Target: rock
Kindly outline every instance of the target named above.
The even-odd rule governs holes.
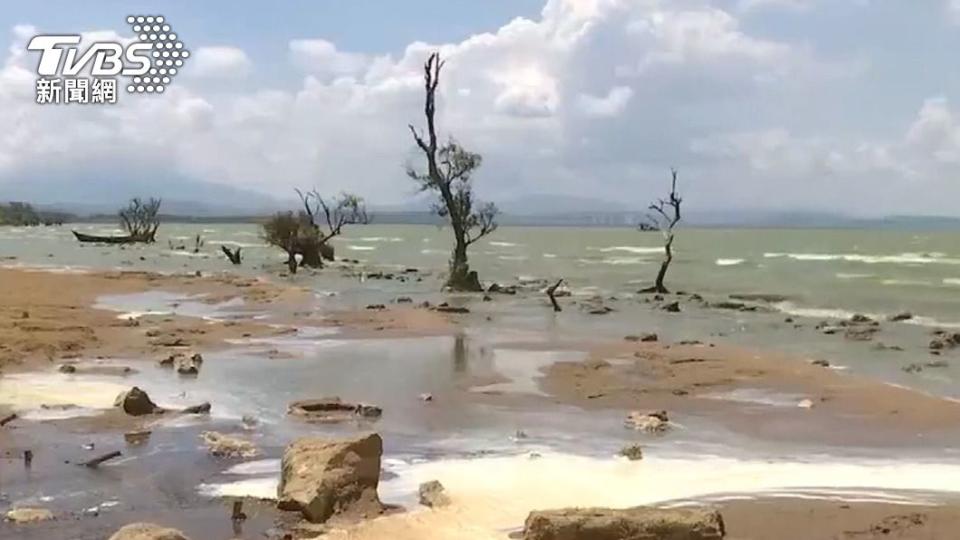
[[[655,539],[670,540],[722,540],[726,534],[723,519],[717,511],[705,509],[660,509],[640,507],[622,510],[593,508],[540,511],[531,512],[526,520],[522,540],[627,540]]]
[[[189,357],[183,356],[177,357],[175,366],[178,374],[183,375],[197,375],[203,362],[202,358],[199,354],[195,354]]]
[[[428,393],[424,393],[419,395],[419,399],[424,402],[432,402],[434,398],[432,394]]]
[[[431,508],[448,506],[451,502],[449,496],[445,493],[445,489],[439,481],[434,480],[429,482],[421,483],[418,490],[419,494],[419,501],[421,505]]]
[[[907,373],[919,373],[923,371],[923,365],[915,363],[913,363],[902,368],[903,371]]]
[[[625,457],[632,461],[637,461],[643,459],[643,453],[642,448],[639,444],[635,444],[626,446],[619,451],[620,455]]]
[[[211,404],[208,402],[204,402],[204,403],[186,408],[181,411],[184,414],[193,414],[197,415],[204,414],[209,414],[211,410]]]
[[[6,521],[17,524],[26,524],[37,523],[52,520],[54,517],[50,510],[43,508],[33,508],[25,507],[23,508],[16,508],[8,511],[5,516]]]
[[[908,312],[899,313],[894,315],[889,316],[887,320],[891,322],[898,322],[907,321],[913,319],[913,314]]]
[[[934,350],[939,350],[952,349],[960,345],[960,333],[948,333],[943,332],[935,334],[935,338],[929,343],[929,349]]]
[[[820,367],[826,367],[824,368],[830,367],[830,363],[826,360],[819,359],[811,362],[812,365]]]
[[[174,353],[158,361],[158,365],[162,367],[173,368],[176,364],[179,357],[180,359],[183,355],[179,353]]]
[[[366,306],[367,311],[368,310],[377,310],[377,311],[386,309],[386,306],[383,304],[371,304]]]
[[[71,363],[66,363],[59,366],[58,371],[62,373],[71,374],[76,373],[77,369],[76,365]]]
[[[669,420],[665,411],[660,411],[644,412],[634,411],[629,414],[625,422],[626,426],[641,431],[648,433],[664,433],[670,429]]]
[[[786,302],[790,300],[791,298],[787,296],[778,294],[752,293],[745,294],[730,294],[729,297],[734,300],[738,300],[752,302],[762,302],[774,304]]]
[[[217,432],[208,431],[202,433],[200,437],[208,447],[210,453],[216,457],[233,458],[249,458],[259,456],[259,451],[251,442]]]
[[[488,293],[504,294],[509,295],[516,295],[518,292],[518,288],[515,286],[503,286],[497,283],[493,283],[487,290]]]
[[[109,540],[190,540],[183,533],[175,529],[165,528],[158,525],[147,523],[136,523],[124,526],[109,538]]]
[[[413,303],[413,302],[412,298],[408,297],[399,297],[394,301],[398,304],[408,304]]]
[[[158,413],[163,411],[149,398],[147,393],[137,387],[133,387],[131,390],[121,393],[115,400],[114,407],[120,407],[127,414],[133,416],[140,416]]]
[[[605,315],[610,313],[614,311],[614,309],[608,306],[602,306],[589,309],[588,313],[592,315]]]
[[[301,417],[309,421],[318,422],[332,423],[345,421],[359,417],[371,419],[379,418],[382,414],[382,408],[373,405],[342,402],[339,397],[324,398],[309,400],[302,400],[291,403],[288,409],[288,414]]]
[[[925,363],[924,366],[928,368],[949,368],[949,363],[944,360],[936,360],[938,361],[933,361]]]
[[[359,438],[347,439],[301,438],[287,447],[282,458],[281,480],[278,489],[278,506],[281,510],[301,512],[306,519],[315,523],[321,523],[336,515],[344,514],[371,517],[382,513],[383,507],[377,494],[381,466],[382,440],[378,434],[370,434]]]
[[[867,324],[875,322],[872,318],[862,314],[855,314],[848,320],[852,323],[859,324]]]
[[[435,311],[443,313],[460,314],[466,314],[471,312],[467,307],[452,306],[446,303],[443,303],[434,308]]]
[[[645,333],[638,335],[630,335],[623,338],[627,341],[636,342],[657,342],[659,338],[656,333]]]
[[[879,327],[869,326],[858,326],[854,327],[847,327],[844,333],[844,337],[849,340],[856,341],[869,341],[873,339],[874,335],[879,331]]]
[[[678,313],[682,311],[680,307],[679,302],[671,302],[671,303],[664,305],[661,309],[664,311],[672,313]]]
[[[138,430],[134,431],[125,432],[124,435],[125,442],[129,445],[136,446],[146,443],[149,439],[152,433],[150,430]]]

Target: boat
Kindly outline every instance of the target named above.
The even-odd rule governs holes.
[[[131,235],[121,236],[107,236],[89,235],[75,231],[71,231],[79,242],[86,243],[126,244],[145,241]]]

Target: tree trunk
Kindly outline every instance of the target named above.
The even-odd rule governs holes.
[[[450,274],[446,285],[450,289],[455,291],[470,292],[482,292],[483,288],[475,271],[471,271],[469,267],[467,255],[467,242],[461,239],[461,235],[457,234],[457,239],[450,263]]]
[[[287,263],[289,270],[292,274],[296,274],[298,268],[298,264],[295,255],[294,251],[288,251],[288,258]]]
[[[673,257],[672,252],[672,246],[673,238],[672,234],[665,244],[665,257],[661,264],[660,270],[658,272],[654,287],[656,293],[670,293],[664,284],[664,280]]]

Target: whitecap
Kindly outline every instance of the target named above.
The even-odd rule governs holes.
[[[509,242],[495,241],[491,241],[490,240],[489,245],[499,247],[518,247],[518,244]]]
[[[619,251],[640,254],[646,254],[663,253],[664,249],[662,246],[654,247],[623,246],[622,246],[611,246],[613,247],[599,248],[590,247],[589,250],[593,250],[605,253],[615,252]]]
[[[350,245],[346,245],[347,249],[349,249],[353,251],[372,251],[378,249],[374,246],[368,246]]]
[[[720,258],[715,261],[716,266],[734,266],[742,264],[746,261],[740,258]]]

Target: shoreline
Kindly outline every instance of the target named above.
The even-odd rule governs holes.
[[[584,351],[583,360],[559,360],[505,374],[488,365],[486,375],[471,374],[440,399],[456,409],[472,402],[509,411],[531,410],[546,413],[558,405],[575,407],[588,414],[666,409],[685,437],[697,437],[696,426],[709,425],[735,433],[739,440],[772,441],[788,447],[812,443],[836,447],[859,445],[885,452],[904,443],[951,448],[960,440],[960,403],[814,364],[803,357],[726,345],[649,343],[567,337],[563,340],[495,340],[481,347],[526,352]],[[210,351],[218,363],[230,362],[217,352],[252,349],[260,361],[301,362],[273,343],[297,334],[291,328],[321,328],[315,340],[323,341],[328,328],[348,347],[380,341],[388,350],[396,340],[462,336],[464,329],[482,325],[477,315],[455,316],[419,307],[389,304],[373,309],[316,309],[312,292],[297,286],[223,274],[203,277],[132,272],[65,273],[0,268],[0,294],[7,299],[0,313],[0,377],[48,373],[60,362],[74,362],[93,371],[78,371],[77,377],[95,376],[124,385],[125,376],[103,368],[120,364],[143,370],[171,351]],[[447,529],[461,538],[506,538],[505,527],[522,525],[521,513],[542,508],[536,494],[546,490],[568,491],[577,497],[551,499],[555,504],[608,505],[642,503],[642,497],[617,498],[601,490],[612,483],[599,480],[612,469],[647,475],[654,471],[616,458],[588,458],[565,454],[534,459],[522,452],[518,455],[427,461],[420,473],[443,480],[457,503],[451,509],[430,511],[415,508],[331,531],[327,538],[419,538]],[[960,523],[960,509],[944,492],[930,495],[947,506],[924,503],[909,507],[878,501],[840,503],[829,500],[765,498],[761,490],[753,501],[690,501],[718,505],[729,514],[730,538],[793,538],[787,533],[810,515],[824,516],[823,534],[851,534],[868,539],[887,524],[917,534]],[[0,431],[0,453],[8,466],[16,463],[19,451],[46,440],[60,446],[77,435],[108,444],[125,431],[147,427],[144,421],[109,412],[96,416],[40,421],[21,420]],[[162,301],[177,303],[186,313],[143,314],[125,321],[123,306],[96,305],[106,297],[130,295],[153,302],[155,291],[166,291]],[[220,501],[196,494],[194,485],[182,485],[198,503],[191,520],[196,531],[217,531],[222,518]],[[623,428],[622,441],[638,440],[649,447],[649,466],[676,461],[676,472],[686,468],[659,439]],[[200,427],[178,426],[175,414],[154,425],[161,440],[189,441]],[[727,474],[775,475],[776,468],[751,469],[748,460],[728,462]],[[503,390],[533,369],[530,383],[544,395],[526,395]],[[93,531],[138,512],[114,511],[107,520],[82,521],[81,529]],[[271,507],[254,504],[260,516],[247,526],[255,529],[280,517]],[[62,529],[63,523],[15,528],[31,538]],[[542,468],[542,479],[524,486],[497,475],[522,476]],[[216,462],[193,465],[210,479],[224,474]],[[870,479],[869,470],[851,469],[850,488],[858,478]],[[506,513],[495,510],[508,499],[521,506]],[[569,477],[565,488],[552,482],[562,470]],[[231,429],[231,421],[210,419],[210,426]],[[960,478],[960,471],[944,470],[942,478]],[[745,494],[764,485],[744,483]],[[27,477],[15,480],[13,486],[29,486]],[[922,513],[922,521],[897,519]],[[661,489],[659,503],[670,503]],[[173,508],[163,508],[157,515],[169,515]],[[749,531],[763,531],[764,536],[748,536]],[[309,344],[310,332],[298,338]]]

